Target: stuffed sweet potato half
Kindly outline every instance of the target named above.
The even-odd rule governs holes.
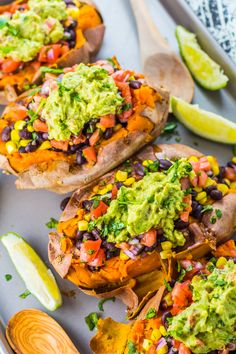
[[[34,84],[39,82],[42,73],[48,70],[47,68],[52,66],[61,67],[71,66],[80,62],[88,62],[91,58],[99,49],[103,39],[104,31],[104,27],[101,16],[96,8],[88,1],[83,1],[73,0],[69,1],[59,0],[20,0],[5,6],[0,6],[0,79],[0,104],[4,104],[15,99],[20,93],[27,90]]]
[[[175,265],[177,269],[176,276],[166,288],[162,287],[158,292],[147,304],[134,323],[128,324],[117,323],[110,318],[98,320],[98,331],[89,344],[94,354],[127,354],[131,353],[148,354],[165,354],[170,353],[189,354],[193,353],[200,354],[220,354],[236,353],[235,335],[236,317],[235,313],[236,297],[236,267],[235,263],[236,249],[234,241],[230,240],[218,248],[215,253],[198,261],[184,260]]]
[[[174,256],[178,258],[189,257],[201,257],[222,242],[230,238],[236,227],[236,199],[235,188],[236,169],[233,162],[229,162],[227,166],[219,168],[217,161],[213,156],[205,156],[193,149],[183,145],[151,145],[146,147],[119,167],[101,178],[96,184],[75,192],[65,209],[59,223],[57,233],[50,233],[49,250],[49,259],[59,274],[73,282],[90,295],[105,296],[121,292],[129,287],[138,287],[138,298],[135,305],[142,299],[140,292],[143,296],[159,287],[163,281],[160,271],[162,264]]]
[[[16,102],[7,106],[0,121],[0,167],[14,174],[18,177],[16,182],[17,188],[26,189],[42,188],[52,190],[59,193],[63,193],[74,190],[90,183],[122,162],[140,148],[159,135],[166,121],[168,113],[169,98],[168,93],[160,89],[148,86],[142,76],[130,70],[122,70],[114,57],[111,61],[99,61],[92,65],[81,64],[65,69],[56,69],[57,74],[47,73],[43,85],[21,95]]]

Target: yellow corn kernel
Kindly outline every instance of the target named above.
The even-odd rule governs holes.
[[[11,140],[17,142],[21,139],[20,138],[19,131],[18,131],[14,129],[11,131]]]
[[[166,328],[162,325],[161,325],[159,329],[161,334],[164,336],[168,335],[167,334]]]
[[[164,251],[164,250],[160,252],[160,255],[161,259],[168,259],[171,255],[171,251],[169,250],[165,251],[167,250]]]
[[[218,184],[217,185],[217,189],[222,192],[223,196],[228,193],[229,188],[226,184],[220,183]]]
[[[172,242],[169,241],[165,241],[161,243],[162,248],[164,251],[171,250],[171,249],[173,246]]]
[[[216,267],[219,268],[223,267],[227,262],[227,259],[226,258],[221,256],[217,261],[216,263]]]
[[[227,184],[225,185],[230,186],[231,183],[229,179],[225,178],[222,180]]]
[[[99,188],[99,186],[97,185],[93,187],[93,192],[96,193],[98,192]]]
[[[152,332],[151,336],[151,340],[156,341],[160,339],[162,335],[161,334],[159,330],[160,329],[155,328]]]
[[[205,197],[198,202],[203,205],[204,205],[208,203],[208,199],[209,198]]]
[[[88,213],[84,215],[84,219],[88,222],[90,222],[91,218],[91,217],[90,213]]]
[[[70,16],[75,20],[77,20],[79,16],[79,8],[75,7],[68,7],[66,10],[66,11],[68,15],[69,16]]]
[[[22,139],[24,140],[20,140],[19,145],[21,147],[25,147],[32,141],[30,140]]]
[[[200,187],[194,187],[194,190],[198,193],[202,192],[203,189]]]
[[[79,231],[87,231],[88,229],[88,222],[85,220],[80,220],[78,223],[78,227]]]
[[[116,178],[119,182],[123,182],[127,179],[128,175],[129,174],[125,171],[118,170],[116,173]]]
[[[108,184],[106,187],[100,190],[99,189],[99,194],[104,195],[110,191],[112,190],[113,186],[112,184]]]
[[[153,343],[152,341],[145,338],[143,342],[143,346],[142,344],[144,350],[147,350],[145,351],[149,350]]]
[[[232,162],[236,164],[236,157],[235,155],[232,159]]]
[[[127,255],[121,250],[120,255],[120,259],[123,260],[124,260],[124,261],[129,259],[129,256]]]
[[[147,167],[154,162],[151,160],[145,160],[142,162],[143,166]]]
[[[209,155],[208,157],[207,155],[207,158],[211,165],[212,170],[214,174],[214,175],[218,175],[219,173],[219,166],[217,160],[214,156]]]
[[[98,124],[97,122],[96,127],[104,132],[106,131],[106,128],[99,123]]]
[[[164,298],[165,303],[166,301],[167,306],[171,306],[173,303],[171,293],[169,292]]]
[[[232,189],[236,189],[236,182],[232,182],[230,185],[231,190]]]
[[[34,129],[32,125],[28,125],[27,128],[28,131],[30,132],[34,132]]]
[[[198,162],[200,160],[195,156],[190,156],[188,160],[190,163],[190,161],[194,162]]]
[[[17,147],[15,143],[12,141],[8,141],[5,146],[8,153],[8,154],[12,154],[13,152],[17,151]]]
[[[125,186],[130,186],[135,182],[135,178],[133,177],[131,177],[127,179],[124,183]]]
[[[207,197],[207,193],[204,191],[203,191],[199,193],[198,194],[195,198],[198,202],[199,201]]]
[[[39,150],[46,150],[51,148],[51,144],[50,141],[47,141],[43,142],[39,148]]]
[[[14,129],[19,130],[21,130],[25,127],[26,123],[24,120],[21,120],[17,121],[14,125]]]
[[[164,346],[156,351],[156,354],[164,354],[168,353],[168,347],[169,346],[165,345]]]
[[[216,180],[215,182],[212,178],[208,177],[204,188],[205,188],[212,185],[216,185]]]
[[[114,133],[115,132],[121,129],[122,127],[122,125],[120,124],[119,124],[115,125],[115,127],[113,129]]]

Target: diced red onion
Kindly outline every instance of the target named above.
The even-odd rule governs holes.
[[[156,349],[157,350],[158,350],[165,346],[166,344],[167,346],[167,343],[165,339],[165,338],[162,337],[158,342]]]
[[[49,83],[47,80],[42,86],[41,90],[41,94],[47,96],[49,95],[50,91]]]
[[[124,253],[130,258],[134,260],[135,259],[136,259],[135,255],[129,250],[123,250]]]
[[[53,61],[55,60],[54,53],[53,49],[49,49],[47,53],[47,56],[48,60]]]
[[[138,238],[135,238],[131,240],[130,239],[129,244],[134,245],[138,244],[139,242]]]

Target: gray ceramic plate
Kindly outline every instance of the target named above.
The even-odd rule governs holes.
[[[60,214],[59,205],[62,197],[46,191],[16,191],[14,185],[14,177],[0,175],[0,196],[1,200],[0,215],[0,235],[9,231],[16,231],[26,238],[37,251],[48,265],[47,250],[47,234],[48,230],[45,225],[51,216],[58,218]],[[116,54],[123,67],[141,70],[137,35],[134,21],[128,0],[96,0],[104,17],[107,28],[103,47],[98,57],[105,58]],[[89,331],[84,321],[84,316],[93,311],[98,311],[97,300],[84,295],[67,281],[63,281],[56,276],[60,287],[63,292],[67,292],[72,289],[76,291],[76,295],[73,299],[64,295],[64,303],[62,307],[51,315],[61,324],[71,337],[82,354],[90,354],[88,343],[93,333]],[[0,244],[0,281],[1,285],[0,296],[0,311],[6,323],[15,312],[22,309],[34,307],[43,310],[40,304],[31,295],[23,300],[18,296],[25,291],[24,285],[15,270],[3,247]],[[228,118],[235,119],[235,102],[229,94],[224,90],[216,93],[203,90],[197,87],[194,100],[204,108],[223,115]],[[175,23],[160,3],[155,0],[146,0],[155,21],[162,33],[169,41],[174,50],[178,52],[177,44],[174,35]],[[182,126],[178,130],[182,139],[181,142],[195,147],[195,142],[204,153],[216,154],[222,162],[230,158],[232,154],[232,147],[213,143],[201,139],[186,131]],[[118,300],[114,303],[109,302],[104,305],[106,311],[101,316],[111,316],[118,320],[125,321],[125,308]],[[5,273],[10,273],[13,277],[11,281],[6,282]],[[169,142],[175,142],[174,136]]]

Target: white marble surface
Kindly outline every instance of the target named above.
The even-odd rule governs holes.
[[[29,243],[33,246],[48,265],[47,250],[47,234],[48,230],[45,225],[51,216],[58,218],[60,214],[59,204],[63,197],[46,191],[16,191],[14,185],[14,177],[1,175],[0,180],[0,235],[10,231],[17,232],[26,238]],[[139,50],[136,29],[128,0],[97,0],[96,2],[99,6],[104,17],[107,27],[104,44],[98,58],[105,58],[116,54],[124,67],[141,70],[140,65]],[[93,311],[98,311],[97,305],[98,301],[83,294],[67,281],[57,278],[60,288],[64,291],[71,289],[76,289],[76,298],[64,297],[64,305],[51,315],[65,328],[82,354],[87,354],[91,352],[88,345],[89,338],[95,333],[89,331],[84,321],[84,316]],[[25,291],[25,287],[15,270],[2,245],[0,245],[0,312],[6,322],[16,312],[25,308],[37,308],[43,310],[40,304],[31,295],[24,300],[18,295]],[[202,107],[223,115],[236,121],[235,112],[235,102],[225,91],[213,93],[196,88],[195,99]],[[167,38],[176,52],[178,51],[174,33],[175,24],[157,0],[146,0],[155,21],[163,35]],[[194,146],[194,142],[198,143],[200,148],[203,152],[217,154],[221,161],[226,161],[232,154],[232,147],[208,142],[203,139],[198,138],[180,126],[178,130],[182,139],[181,142]],[[117,320],[125,320],[125,308],[117,299],[115,303],[108,302],[104,305],[105,309],[103,316],[111,316]],[[11,281],[6,282],[5,273],[10,273],[13,277]],[[174,137],[171,141],[175,141]]]

